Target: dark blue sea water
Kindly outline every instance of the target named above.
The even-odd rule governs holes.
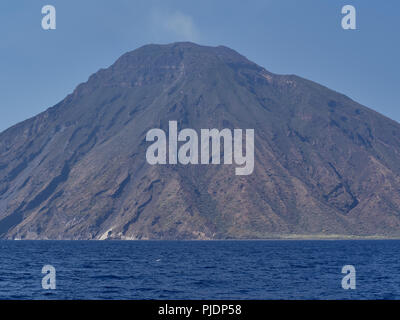
[[[0,299],[400,299],[400,241],[195,241],[65,241],[0,241]],[[356,290],[343,290],[341,284],[343,266],[349,264],[356,268]],[[49,264],[56,268],[56,290],[42,290],[42,267]]]

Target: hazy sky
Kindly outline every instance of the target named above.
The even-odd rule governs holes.
[[[320,83],[349,96],[355,100],[400,122],[400,0],[346,0],[248,0],[179,0],[174,1],[94,0],[1,0],[0,5],[0,131],[18,122],[35,115],[60,101],[78,85],[99,69],[110,66],[121,54],[148,43],[167,43],[186,40],[208,45],[227,45],[272,72],[284,74],[295,74]],[[355,5],[357,12],[357,30],[343,30],[341,26],[341,8],[347,4]],[[42,15],[41,10],[47,3],[56,7],[57,30],[43,30],[41,26]]]

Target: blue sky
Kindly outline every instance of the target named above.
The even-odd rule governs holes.
[[[123,0],[45,0],[1,0],[0,8],[0,132],[18,122],[35,115],[60,101],[78,85],[99,69],[110,66],[121,54],[148,43],[168,43],[178,41],[190,41],[207,45],[227,45],[272,72],[283,74],[295,74],[320,83],[349,96],[355,100],[400,122],[400,36],[400,0],[378,0],[251,0],[247,1],[239,0],[149,0],[145,1]],[[41,27],[41,8],[46,4],[54,5],[57,11],[57,30],[44,31]],[[354,5],[357,11],[357,30],[342,30],[341,25],[341,8],[347,4]]]

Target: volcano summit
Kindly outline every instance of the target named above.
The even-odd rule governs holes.
[[[294,75],[279,75],[271,73],[227,47],[208,47],[186,42],[166,45],[147,45],[125,54],[107,69],[101,69],[54,107],[5,131],[0,134],[0,238],[7,239],[223,239],[354,236],[400,237],[400,125],[332,90]],[[179,128],[199,132],[203,129],[254,129],[254,170],[251,175],[235,175],[235,165],[151,165],[146,160],[146,151],[152,143],[145,140],[148,131],[155,128],[168,132],[169,121],[176,121]]]

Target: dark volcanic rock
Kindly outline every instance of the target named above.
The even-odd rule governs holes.
[[[14,126],[0,134],[0,237],[30,239],[170,239],[262,238],[297,235],[367,235],[400,236],[400,125],[344,96],[312,82],[293,75],[274,75],[227,47],[206,47],[186,42],[167,45],[148,45],[124,55],[110,67],[93,75],[60,103],[35,117]],[[232,128],[255,128],[255,169],[251,176],[236,176],[232,165],[187,166],[179,165],[152,166],[146,163],[145,154],[148,144],[144,138],[149,129],[161,128],[167,131],[169,120],[177,120],[180,128]]]

